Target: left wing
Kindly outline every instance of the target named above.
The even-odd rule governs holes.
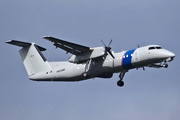
[[[79,54],[93,51],[93,49],[92,48],[77,44],[70,42],[65,41],[63,40],[48,36],[47,36],[43,37],[43,38],[48,40],[54,43],[53,45],[62,49],[66,51],[75,55],[79,55]]]

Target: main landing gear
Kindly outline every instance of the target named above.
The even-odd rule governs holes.
[[[85,71],[83,74],[84,77],[87,78],[89,77],[88,72],[90,70],[92,62],[92,59],[91,59],[86,62]]]
[[[124,82],[121,80],[120,79],[117,83],[117,85],[121,87],[124,86]]]
[[[124,86],[124,82],[122,81],[124,77],[124,76],[127,71],[124,71],[120,73],[119,76],[120,79],[117,83],[117,85],[121,87]]]

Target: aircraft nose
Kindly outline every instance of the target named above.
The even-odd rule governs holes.
[[[175,56],[176,55],[172,52],[168,51],[167,54],[169,57],[174,58]]]
[[[172,61],[174,59],[175,55],[173,52],[166,50],[164,53],[164,57],[165,55],[167,59],[168,58],[167,60]]]
[[[171,55],[174,59],[175,55],[173,52]]]
[[[171,60],[173,60],[175,56],[175,55],[172,51],[170,55],[171,56]]]

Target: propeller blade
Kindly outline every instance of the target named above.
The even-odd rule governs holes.
[[[103,41],[101,38],[101,41],[105,47],[107,47]]]
[[[113,60],[115,58],[110,50],[108,50],[108,53],[112,56]]]
[[[106,46],[102,39],[101,40],[101,41],[105,47],[106,53],[108,52],[112,57],[114,59],[115,58],[110,50],[111,50],[111,47],[108,47],[110,46],[112,42],[112,38],[111,40],[111,41],[110,41],[108,46]]]
[[[109,47],[111,45],[112,41],[112,38],[108,46]]]

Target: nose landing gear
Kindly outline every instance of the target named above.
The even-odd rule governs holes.
[[[162,63],[162,62],[158,63],[153,63],[148,65],[148,67],[159,68],[163,68],[161,67],[167,68],[168,66],[167,62]]]
[[[165,68],[169,67],[168,66],[167,62],[166,64],[165,62],[162,66]]]

